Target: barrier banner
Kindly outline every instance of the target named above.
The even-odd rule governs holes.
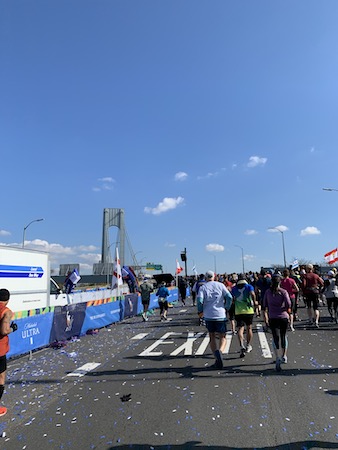
[[[137,315],[138,307],[138,293],[135,293],[131,294],[125,295],[124,304],[124,312],[123,316],[124,318],[131,317]]]
[[[99,305],[91,306],[87,306],[85,313],[85,317],[82,325],[81,334],[85,334],[88,330],[97,329],[110,325],[112,323],[118,322],[122,320],[122,301],[120,300],[107,303],[103,303]]]
[[[74,336],[81,336],[81,330],[85,317],[86,307],[86,303],[79,303],[72,305],[68,305],[61,307],[55,307],[54,313],[54,317],[52,329],[50,335],[50,342],[59,341],[63,341],[69,339]]]
[[[47,312],[49,313],[35,315],[30,317],[21,318],[16,320],[18,327],[17,331],[9,335],[10,345],[10,350],[7,356],[9,357],[26,353],[33,350],[43,347],[48,346],[50,342],[50,337],[53,321],[54,312]]]

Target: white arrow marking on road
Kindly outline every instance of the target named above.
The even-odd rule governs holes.
[[[68,376],[74,376],[81,377],[85,375],[87,373],[91,371],[100,365],[100,363],[87,363],[82,366],[78,368],[73,372],[67,375]]]
[[[181,335],[183,333],[169,332],[163,335],[160,339],[156,341],[150,346],[141,353],[140,352],[139,356],[160,356],[164,353],[162,351],[156,352],[153,351],[157,346],[167,344],[172,344],[175,342],[173,341],[166,341],[167,338],[174,335],[177,336]]]
[[[272,358],[272,354],[270,350],[268,342],[264,330],[263,332],[263,328],[262,324],[256,324],[256,328],[258,333],[258,336],[260,343],[262,351],[262,356],[265,358]]]
[[[187,341],[170,354],[170,356],[176,356],[184,350],[184,355],[189,356],[193,355],[193,342],[204,334],[204,332],[198,332],[195,336],[195,332],[188,332],[188,334]]]

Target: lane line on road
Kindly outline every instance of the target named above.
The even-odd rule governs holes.
[[[223,354],[228,354],[230,349],[231,341],[232,343],[232,338],[233,336],[232,331],[227,331],[226,336],[226,346],[224,351]]]
[[[148,336],[149,333],[140,333],[131,338],[133,340],[140,340],[147,336]]]
[[[87,363],[82,366],[78,368],[73,372],[68,374],[67,376],[81,377],[85,375],[87,373],[93,370],[101,364],[102,363],[97,363],[91,362],[93,363]]]
[[[272,358],[272,354],[270,350],[268,342],[266,336],[265,332],[264,332],[262,324],[256,324],[256,327],[260,344],[262,351],[262,356],[265,358]]]

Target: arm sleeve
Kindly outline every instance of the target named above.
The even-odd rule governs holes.
[[[197,305],[198,313],[202,313],[203,311],[203,290],[201,287],[198,292],[197,299]]]

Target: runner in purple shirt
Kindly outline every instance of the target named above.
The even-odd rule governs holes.
[[[289,314],[291,311],[291,303],[287,290],[280,288],[281,276],[276,274],[272,278],[271,285],[264,295],[263,304],[265,315],[265,320],[271,330],[273,337],[273,345],[276,358],[276,370],[281,371],[281,363],[287,363],[287,352],[288,342],[286,334],[289,321]]]

